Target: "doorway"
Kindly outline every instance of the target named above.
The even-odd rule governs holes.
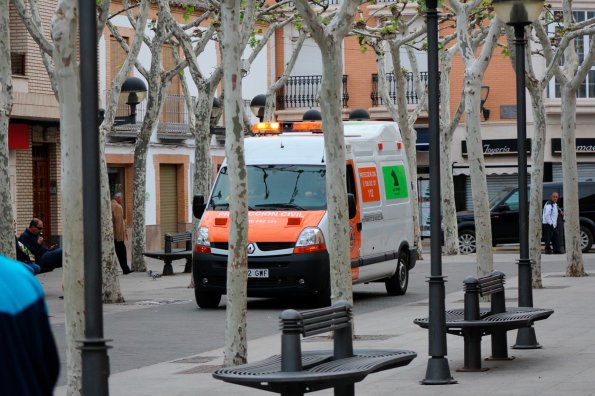
[[[32,155],[33,207],[33,216],[42,220],[44,224],[43,237],[43,244],[49,246],[52,241],[52,225],[50,187],[50,159],[48,145],[34,145],[32,148]]]
[[[160,211],[160,219],[161,239],[162,249],[164,242],[164,235],[167,233],[178,233],[178,209],[177,186],[177,165],[169,164],[161,164],[159,168],[160,176],[159,174]]]

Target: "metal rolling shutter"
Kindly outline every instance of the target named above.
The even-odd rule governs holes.
[[[595,181],[595,163],[578,163],[577,167],[578,169],[578,177],[579,181]],[[552,182],[563,182],[562,169],[562,163],[552,163]]]
[[[178,229],[177,202],[177,165],[161,165],[160,167],[160,213],[161,243],[163,248],[165,233],[177,233]]]

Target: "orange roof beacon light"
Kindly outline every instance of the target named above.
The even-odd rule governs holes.
[[[256,134],[278,134],[281,132],[281,128],[280,123],[276,122],[260,122],[255,124],[254,124],[251,129]]]
[[[322,122],[320,121],[304,121],[300,122],[297,122],[293,123],[293,128],[291,129],[295,132],[316,132],[321,133],[323,132],[322,127]]]

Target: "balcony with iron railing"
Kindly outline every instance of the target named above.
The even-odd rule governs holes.
[[[188,139],[192,137],[189,128],[189,120],[187,106],[184,96],[178,95],[167,95],[158,120],[157,133],[158,139],[165,141],[178,141]],[[111,140],[134,140],[140,131],[142,123],[146,113],[146,100],[136,105],[136,116],[133,123],[130,116],[130,106],[125,103],[119,103],[117,108],[115,121],[113,130],[110,134]],[[195,99],[193,96],[193,103]]]
[[[405,74],[406,84],[406,99],[408,105],[414,105],[419,103],[419,99],[415,87],[415,83],[413,73],[410,72]],[[373,107],[384,106],[384,101],[379,91],[378,74],[372,74],[372,91],[370,96],[372,100]],[[397,82],[393,72],[386,73],[386,77],[388,86],[389,96],[394,104],[396,101]],[[428,72],[420,72],[420,80],[422,84],[426,85],[428,80]]]
[[[322,82],[322,75],[306,75],[304,76],[293,76],[289,77],[286,83],[277,93],[277,109],[282,110],[294,108],[311,108],[319,106],[321,82]],[[342,75],[342,106],[347,108],[349,96],[347,89],[347,75]]]

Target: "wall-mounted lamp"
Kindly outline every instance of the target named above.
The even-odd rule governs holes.
[[[489,95],[490,90],[490,86],[482,86],[481,89],[481,101],[480,106],[482,113],[483,117],[486,121],[489,120],[490,114],[490,110],[486,108],[485,109],[485,104]]]
[[[120,96],[120,100],[122,101],[126,100],[126,104],[130,106],[131,111],[130,112],[129,123],[133,124],[136,123],[136,107],[145,97],[147,91],[147,87],[144,81],[137,77],[128,77],[123,83]]]
[[[248,61],[244,59],[241,59],[241,71],[242,77],[246,77],[249,73],[250,69],[250,65]]]
[[[210,129],[213,130],[217,124],[222,114],[223,110],[223,108],[220,101],[217,97],[214,97],[213,99],[211,115],[210,120]]]

